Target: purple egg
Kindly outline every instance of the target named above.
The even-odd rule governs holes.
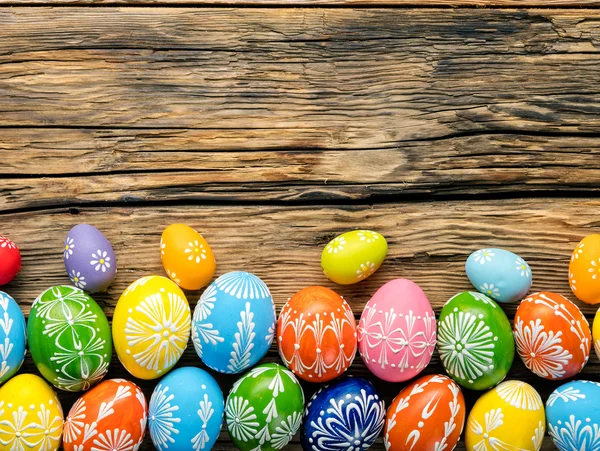
[[[63,248],[65,268],[70,279],[75,286],[91,293],[103,291],[110,285],[116,276],[117,268],[116,258],[111,244],[99,230],[89,224],[80,224],[73,227],[67,235]]]

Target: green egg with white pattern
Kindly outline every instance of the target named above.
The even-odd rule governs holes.
[[[511,325],[506,315],[500,306],[490,298],[479,292],[462,292],[451,298],[443,307],[438,320],[437,348],[443,365],[448,375],[463,387],[474,390],[486,390],[495,386],[505,378],[513,362],[515,347]]]
[[[270,451],[278,450],[286,446],[299,429],[301,424],[304,406],[304,397],[302,389],[294,374],[283,366],[273,363],[269,363],[257,366],[244,375],[235,383],[228,396],[225,408],[226,423],[229,434],[236,447],[242,451],[249,451],[253,450]]]
[[[382,264],[387,254],[388,246],[386,239],[380,233],[369,230],[355,230],[341,234],[330,241],[322,251],[321,264],[323,271],[327,278],[339,284],[346,285],[357,283],[371,276]]]

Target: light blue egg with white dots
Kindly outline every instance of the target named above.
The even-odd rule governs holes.
[[[532,272],[528,263],[515,253],[500,248],[484,248],[474,252],[468,257],[465,267],[466,273],[470,281],[477,290],[498,302],[505,303],[515,302],[524,298],[531,288],[532,280]]]
[[[27,336],[25,318],[18,304],[12,297],[5,293],[0,291],[0,384],[5,382],[15,375],[21,366],[25,358]]]
[[[208,372],[196,367],[182,367],[172,371],[163,378],[154,390],[149,403],[148,423],[151,439],[156,449],[160,451],[173,451],[210,450],[218,438],[222,424],[224,409],[224,397],[218,384]]]
[[[546,403],[546,416],[549,434],[557,448],[561,451],[600,451],[600,383],[582,380],[575,380],[562,385],[551,394]]]

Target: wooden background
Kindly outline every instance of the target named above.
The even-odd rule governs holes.
[[[200,230],[216,252],[218,275],[231,270],[248,270],[260,276],[270,286],[279,310],[289,296],[307,285],[321,284],[335,289],[349,300],[357,318],[375,289],[391,278],[408,277],[423,287],[437,313],[447,298],[471,287],[463,271],[468,253],[484,246],[506,247],[529,261],[534,273],[533,290],[551,290],[572,297],[566,277],[571,251],[583,236],[600,231],[600,0],[0,0],[0,231],[20,245],[24,269],[4,290],[16,298],[26,313],[35,297],[51,285],[68,283],[62,259],[62,243],[70,227],[83,221],[97,226],[109,238],[117,255],[119,274],[107,293],[95,296],[109,317],[122,290],[141,275],[161,274],[159,236],[166,225],[182,221]],[[319,260],[322,247],[336,234],[355,228],[372,228],[386,235],[390,248],[385,264],[373,277],[353,287],[335,286],[322,276]],[[509,377],[530,381],[545,399],[556,386],[529,373],[517,358]],[[375,381],[358,358],[350,372],[372,378],[388,403],[403,386]],[[594,355],[580,377],[599,381],[600,363]],[[190,344],[179,365],[201,365]],[[128,377],[115,355],[109,377]],[[214,449],[233,449],[225,431]],[[226,394],[235,378],[216,375]],[[427,373],[443,371],[436,353]],[[67,412],[76,396],[60,393]],[[578,303],[591,322],[596,308]],[[149,397],[155,382],[138,382]],[[193,307],[201,293],[190,291],[188,298]],[[29,357],[21,371],[36,372]],[[274,348],[264,360],[279,361]],[[516,305],[504,308],[512,319]],[[466,392],[470,405],[478,394]],[[316,388],[307,384],[305,390],[308,397]],[[543,450],[554,449],[547,439]]]

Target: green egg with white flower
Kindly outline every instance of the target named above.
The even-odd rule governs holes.
[[[355,230],[341,234],[330,241],[323,250],[321,257],[321,266],[326,277],[339,284],[346,285],[357,283],[371,276],[382,264],[387,254],[388,248],[387,241],[380,233],[369,230]]]

